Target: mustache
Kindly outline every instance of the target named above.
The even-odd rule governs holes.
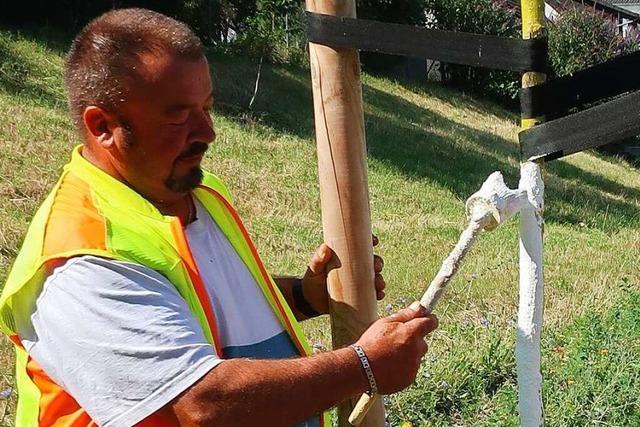
[[[182,159],[191,157],[203,154],[208,150],[208,144],[200,142],[196,142],[196,143],[191,144],[187,150],[182,154],[178,157],[178,159]]]

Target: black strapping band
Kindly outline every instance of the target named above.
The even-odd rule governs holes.
[[[547,48],[546,38],[539,38],[527,40],[487,35],[429,29],[415,26],[395,24],[369,20],[333,16],[307,12],[307,35],[310,42],[338,48],[351,48],[374,52],[431,59],[449,63],[513,71],[542,71],[546,70]]]
[[[640,90],[583,111],[530,128],[519,133],[520,146],[523,159],[533,160],[540,159],[551,160],[591,148],[597,147],[635,136],[640,134]]]
[[[538,85],[519,89],[520,109],[521,117],[525,119],[534,118],[550,115],[550,110],[553,109],[553,102],[547,92],[547,85]]]
[[[568,114],[571,109],[589,105],[602,100],[640,89],[640,78],[638,74],[640,67],[640,50],[579,71],[571,75],[564,76],[533,87],[521,89],[520,94],[522,115],[526,118],[530,118],[545,115],[549,118],[561,117]]]

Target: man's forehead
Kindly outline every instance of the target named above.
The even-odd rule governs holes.
[[[133,71],[145,81],[151,83],[160,83],[164,81],[176,81],[180,80],[181,74],[189,74],[189,80],[198,77],[209,76],[209,69],[207,59],[203,56],[196,59],[187,58],[169,53],[154,54],[156,53],[143,53],[138,56],[137,65],[134,65]]]
[[[167,54],[162,55],[144,54],[139,57],[139,63],[134,71],[139,80],[130,89],[130,93],[138,95],[148,100],[162,98],[164,104],[178,105],[183,104],[188,104],[195,101],[201,102],[211,94],[212,86],[208,64],[205,57],[196,60],[184,58]]]

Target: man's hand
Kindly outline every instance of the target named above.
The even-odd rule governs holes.
[[[319,313],[325,314],[329,312],[329,299],[327,283],[327,267],[332,258],[333,252],[324,242],[317,248],[310,261],[307,269],[302,280],[303,295],[313,309]],[[374,283],[377,300],[382,300],[385,295],[384,289],[386,285],[383,277],[381,273],[384,265],[383,259],[379,255],[374,255],[374,270],[375,276]],[[378,245],[378,237],[372,236],[374,246]]]
[[[405,388],[413,382],[417,374],[421,360],[427,351],[427,346],[424,337],[438,326],[438,319],[433,315],[427,315],[424,308],[417,301],[409,307],[375,322],[367,329],[357,342],[364,350],[370,362],[378,388],[379,394],[388,394],[396,392]]]
[[[225,360],[164,408],[163,416],[175,417],[177,425],[213,425],[222,427],[254,426],[258,419],[262,425],[273,426],[293,425],[341,402],[364,392],[368,387],[368,381],[356,353],[350,348],[342,348],[308,357],[271,360],[239,358]],[[368,356],[380,392],[384,394],[393,393],[410,385],[415,378],[420,360],[427,350],[423,337],[437,326],[437,318],[425,314],[424,309],[407,308],[394,315],[375,321],[357,342]]]

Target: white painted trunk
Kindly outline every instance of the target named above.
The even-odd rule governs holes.
[[[529,203],[521,210],[520,229],[520,270],[518,326],[516,345],[516,360],[519,394],[518,406],[522,427],[538,427],[544,425],[544,418],[542,396],[542,384],[540,342],[543,318],[543,223],[542,212],[543,208],[544,186],[539,166],[531,161],[521,165],[521,175],[519,188],[527,192]]]

